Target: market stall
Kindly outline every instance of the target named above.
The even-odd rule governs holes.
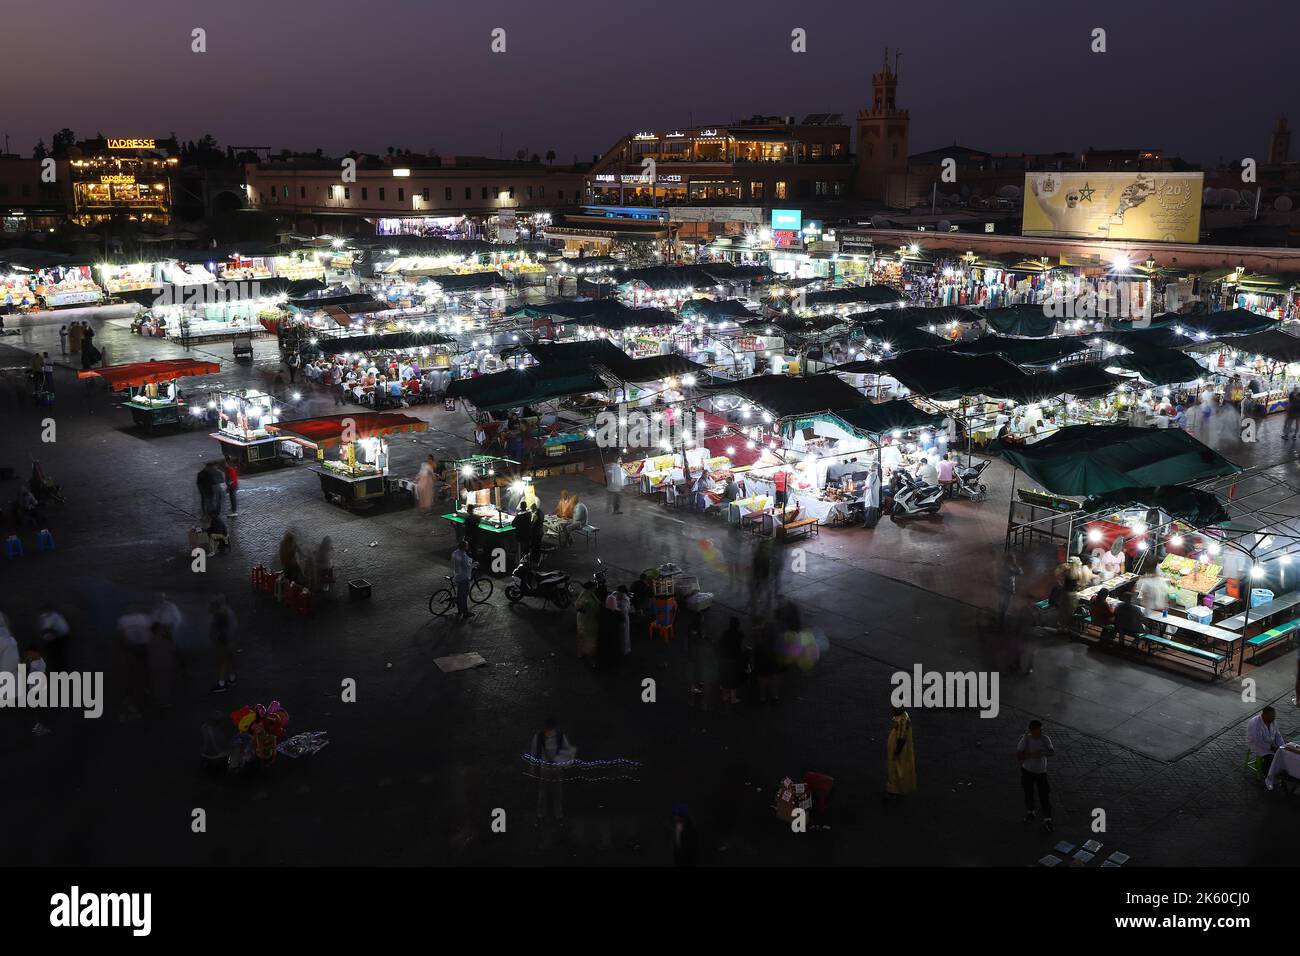
[[[187,405],[176,382],[181,378],[214,374],[220,370],[220,363],[183,359],[172,359],[107,366],[78,372],[78,377],[84,379],[97,378],[107,381],[112,392],[126,392],[127,396],[121,406],[131,411],[135,425],[150,432],[165,425],[188,426],[192,418],[203,414],[203,408]]]
[[[326,500],[346,508],[371,507],[388,494],[389,446],[386,439],[389,434],[427,431],[428,425],[423,420],[401,413],[362,413],[272,423],[269,427],[272,436],[314,451],[321,490]],[[336,450],[333,457],[327,456],[326,450]]]
[[[218,430],[209,436],[218,441],[224,457],[236,459],[241,470],[255,470],[281,464],[283,460],[280,450],[281,442],[271,427],[281,420],[283,406],[271,396],[256,390],[241,389],[237,390],[218,390],[210,400],[207,406],[216,414]]]
[[[493,536],[492,540],[504,540],[514,532],[513,519],[522,507],[530,506],[538,501],[531,477],[520,474],[521,463],[511,459],[485,455],[475,455],[448,463],[454,473],[456,510],[442,515],[442,519],[462,530],[471,522],[478,531]]]

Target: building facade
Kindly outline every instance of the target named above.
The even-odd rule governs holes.
[[[452,221],[468,218],[479,222],[509,220],[519,215],[548,213],[578,204],[584,184],[583,175],[568,168],[555,168],[533,163],[496,162],[478,158],[446,157],[436,162],[425,160],[408,166],[358,159],[354,181],[344,181],[342,160],[295,158],[246,165],[245,178],[248,207],[280,215],[298,217],[350,217],[370,223],[378,234],[419,234],[440,229]]]
[[[797,123],[793,117],[756,116],[738,123],[681,128],[658,132],[643,131],[626,134],[594,164],[586,177],[586,200],[590,205],[631,206],[771,206],[806,200],[838,200],[850,197],[853,170],[850,153],[850,131],[837,114],[814,114]]]
[[[872,104],[870,109],[859,111],[857,118],[857,149],[854,188],[857,198],[874,201],[887,200],[890,177],[907,173],[910,113],[897,107],[897,56],[894,70],[889,67],[887,49],[882,67],[872,78]]]
[[[0,235],[14,235],[30,232],[46,232],[56,229],[66,221],[71,195],[69,165],[66,160],[52,160],[52,167],[48,167],[39,159],[5,155],[0,157]],[[52,168],[54,181],[47,182],[48,175],[42,175],[47,168]]]
[[[71,186],[70,220],[78,225],[89,226],[101,223],[128,222],[167,225],[171,220],[172,185],[171,177],[180,161],[153,138],[108,138],[83,143],[70,152],[69,167]]]

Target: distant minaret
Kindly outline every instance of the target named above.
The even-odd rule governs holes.
[[[1271,165],[1278,165],[1286,163],[1289,159],[1290,141],[1290,133],[1285,116],[1280,116],[1277,121],[1271,138],[1267,162]]]
[[[908,111],[898,109],[896,103],[898,50],[895,56],[895,66],[891,70],[887,47],[881,69],[872,78],[872,107],[858,112],[855,193],[861,199],[884,199],[886,179],[891,173],[905,173],[907,169],[908,137],[910,118]]]

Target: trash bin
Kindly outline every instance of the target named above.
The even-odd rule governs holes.
[[[1265,588],[1252,588],[1250,592],[1250,607],[1253,608],[1272,602],[1275,596],[1273,591]]]

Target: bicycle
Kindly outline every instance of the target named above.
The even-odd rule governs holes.
[[[452,576],[445,575],[446,586],[434,592],[429,598],[428,607],[431,614],[440,617],[456,607],[456,592]],[[470,587],[469,598],[474,604],[483,605],[488,603],[494,592],[494,584],[490,578],[480,576],[477,564],[475,570],[475,577]]]

